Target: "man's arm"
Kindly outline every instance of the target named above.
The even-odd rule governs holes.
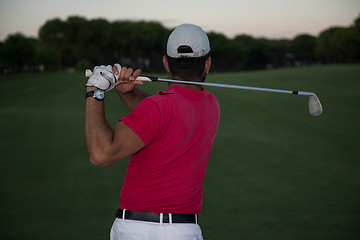
[[[88,97],[86,100],[85,127],[85,137],[88,151],[91,163],[98,166],[105,166],[128,156],[142,149],[145,145],[141,139],[126,125],[122,122],[119,122],[113,131],[105,118],[104,103],[105,102],[96,100],[92,97]],[[134,86],[142,83],[135,83],[138,81],[130,81],[130,83],[119,87],[120,94],[126,94],[125,101],[128,101],[129,106],[136,106],[138,100],[143,98],[134,90]],[[126,82],[129,82],[130,77],[137,79],[141,72],[140,69],[133,74],[132,69],[123,68],[121,71],[119,80]],[[87,87],[87,91],[95,90],[95,87]]]
[[[91,163],[98,166],[104,166],[124,158],[140,150],[144,147],[143,141],[127,126],[121,122],[117,124],[114,130],[112,130],[105,118],[104,109],[104,101],[99,101],[89,96],[86,101],[85,128],[85,135],[87,147]],[[88,92],[94,88],[87,88]]]
[[[133,111],[139,102],[145,98],[151,96],[151,94],[145,92],[137,88],[134,87],[137,85],[141,85],[144,83],[141,81],[129,81],[129,80],[131,76],[134,80],[135,79],[139,76],[140,76],[141,72],[139,69],[134,72],[131,68],[122,67],[120,74],[119,79],[120,84],[117,85],[115,89],[123,102],[125,106],[126,106],[132,111]],[[113,68],[113,72],[118,75],[118,70],[117,68]]]

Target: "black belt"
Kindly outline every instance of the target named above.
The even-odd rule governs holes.
[[[123,219],[123,211],[125,211],[124,218],[125,219],[143,221],[153,222],[160,223],[160,218],[161,214],[159,213],[155,213],[141,212],[118,209],[116,213],[116,217],[122,219]],[[169,219],[170,219],[169,215],[171,215],[172,223],[193,223],[193,224],[197,223],[197,215],[192,214],[162,214],[163,216],[163,223],[170,223]]]

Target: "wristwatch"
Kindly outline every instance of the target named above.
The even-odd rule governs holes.
[[[105,96],[104,93],[105,92],[99,89],[95,89],[95,90],[90,91],[86,93],[86,98],[91,97],[95,98],[96,100],[103,101]]]

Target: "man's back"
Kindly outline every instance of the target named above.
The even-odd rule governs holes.
[[[120,208],[137,211],[167,213],[183,213],[196,214],[200,212],[202,201],[202,182],[205,176],[205,170],[217,129],[220,115],[219,105],[217,99],[205,89],[198,91],[176,86],[169,89],[165,92],[161,92],[156,96],[144,99],[130,115],[121,119],[128,126],[145,142],[145,148],[133,155],[130,161],[121,194],[120,203]]]

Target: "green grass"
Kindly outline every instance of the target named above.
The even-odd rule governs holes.
[[[204,183],[204,203],[200,218],[204,239],[300,239],[340,239],[360,239],[360,188],[359,133],[360,65],[341,65],[297,68],[239,73],[209,74],[208,81],[243,85],[316,92],[323,105],[324,111],[320,117],[311,117],[307,110],[308,98],[303,96],[216,88],[207,88],[218,97],[221,107],[221,120]],[[108,239],[127,165],[125,160],[101,169],[89,164],[84,138],[84,84],[86,80],[81,73],[44,73],[0,77],[0,89],[3,97],[0,103],[1,203],[0,239]],[[118,118],[128,113],[114,92],[106,95],[106,112],[110,125],[115,125]],[[166,84],[152,83],[142,87],[154,94],[160,89],[166,89]]]

